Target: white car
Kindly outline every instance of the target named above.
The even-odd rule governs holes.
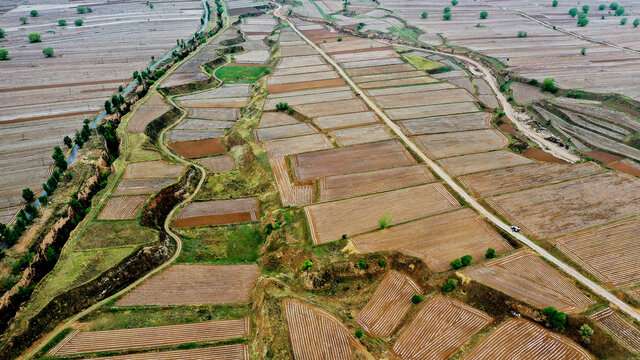
[[[516,226],[511,226],[511,230],[514,232],[520,232],[520,228]]]

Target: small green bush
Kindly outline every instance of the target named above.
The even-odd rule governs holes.
[[[600,4],[598,8],[600,9],[598,10],[605,10],[606,6],[605,4]]]
[[[0,39],[3,38],[5,38],[5,30],[1,28],[0,29]]]
[[[355,331],[355,336],[358,338],[362,338],[363,334],[364,333],[360,330],[356,330],[358,331]]]
[[[621,25],[625,25],[627,22],[627,18],[621,18],[620,23]]]
[[[558,311],[554,307],[549,307],[542,310],[542,312],[547,318],[550,327],[556,330],[563,330],[565,326],[567,321],[567,317],[565,313]]]
[[[418,304],[422,301],[422,297],[423,296],[416,294],[412,296],[411,300],[413,304]]]
[[[83,19],[76,19],[74,22],[75,26],[79,26],[78,27],[83,25]]]
[[[28,22],[26,17],[20,17],[19,19],[21,24],[27,24],[27,22]]]
[[[488,13],[487,11],[484,11],[480,12],[480,18],[482,19],[486,19],[488,17]]]
[[[458,284],[458,280],[454,279],[448,279],[442,289],[445,292],[449,292],[453,291]]]
[[[617,10],[619,5],[617,5],[619,4],[614,2],[610,4],[609,8],[612,10]]]
[[[392,220],[392,218],[391,214],[387,214],[378,219],[378,225],[380,229],[383,229],[387,227],[391,224]]]
[[[367,264],[366,260],[362,259],[360,259],[357,265],[360,270],[366,270],[368,268],[368,264]]]
[[[640,18],[636,18],[633,22],[633,27],[638,27],[640,24]]]
[[[36,17],[40,14],[39,13],[38,11],[34,9],[35,10],[31,10],[30,12],[30,16],[32,17]]]
[[[378,265],[381,267],[385,267],[386,265],[386,261],[385,259],[381,259],[378,261]]]
[[[528,33],[527,35],[527,32],[523,31],[518,31],[518,36],[519,38],[523,38],[527,37]]]
[[[582,9],[583,13],[586,13],[584,14],[588,13],[588,12],[590,8],[590,6],[585,4],[585,5],[582,6]]]
[[[313,267],[313,262],[311,260],[307,260],[302,264],[301,269],[302,271],[306,271]]]
[[[34,43],[41,42],[41,38],[42,38],[41,34],[37,33],[32,33],[28,35],[28,39],[30,43]]]
[[[471,264],[473,259],[471,255],[466,255],[462,257],[461,260],[462,265],[466,267],[467,266]]]
[[[421,17],[423,19],[427,19],[428,17],[428,12],[424,11],[426,12],[422,12]]]
[[[456,259],[451,262],[450,263],[451,268],[453,268],[455,270],[459,269],[463,267],[462,260],[458,258],[459,259]]]
[[[451,12],[447,12],[443,14],[443,20],[447,21],[451,19],[451,16],[452,18]]]
[[[52,48],[48,47],[49,48],[44,48],[42,51],[45,57],[53,57],[54,55],[54,50]]]
[[[58,25],[61,26],[65,26],[67,25],[67,21],[63,19],[61,19],[58,21]]]
[[[558,0],[553,0],[552,5],[552,7],[557,7],[558,3]]]
[[[495,258],[496,254],[496,251],[492,248],[488,248],[485,254],[485,257],[488,259]]]
[[[5,49],[0,49],[0,61],[8,60],[9,58],[9,51]]]

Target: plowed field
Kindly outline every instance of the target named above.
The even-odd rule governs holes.
[[[173,360],[177,359],[184,360],[202,360],[206,359],[225,360],[249,360],[249,351],[247,345],[241,344],[233,344],[229,345],[183,350],[156,352],[143,353],[126,355],[95,358],[92,360]]]
[[[259,128],[254,130],[254,138],[258,141],[262,141],[281,138],[295,137],[296,136],[313,134],[319,132],[309,124],[305,123],[298,123],[296,124],[279,126],[273,127],[263,128]]]
[[[149,194],[154,193],[169,184],[176,180],[173,178],[159,178],[157,179],[133,179],[129,180],[125,179],[121,180],[113,191],[113,195],[130,195]]]
[[[230,171],[235,169],[235,164],[233,160],[230,156],[225,154],[225,155],[216,156],[203,158],[196,160],[199,163],[207,167],[210,171],[214,173],[221,172]]]
[[[357,76],[374,74],[393,73],[397,72],[412,71],[416,69],[408,64],[404,63],[402,64],[397,64],[382,66],[372,66],[360,68],[345,69],[349,76]]]
[[[271,157],[282,157],[295,154],[333,148],[333,146],[324,134],[313,134],[311,135],[306,135],[293,138],[276,139],[265,141],[265,147],[270,158]]]
[[[423,149],[427,155],[432,158],[441,158],[500,149],[508,145],[508,139],[504,136],[496,131],[491,129],[480,130],[428,135],[420,135],[416,137],[417,142]]]
[[[464,102],[458,103],[454,106],[450,104],[441,104],[399,108],[386,110],[386,112],[392,120],[402,120],[425,117],[457,114],[474,112],[478,112],[478,107],[472,102]]]
[[[365,126],[334,130],[330,132],[330,134],[340,146],[348,146],[391,139],[393,137],[387,129],[386,125],[380,124],[374,124]]]
[[[373,99],[379,106],[385,109],[427,105],[447,103],[454,103],[470,101],[474,101],[473,97],[464,89],[457,89],[435,90],[433,91],[415,92],[396,94],[374,96]],[[405,80],[410,81],[413,79],[397,79],[400,80]],[[367,84],[362,84],[359,86],[363,86]]]
[[[139,107],[129,120],[127,124],[127,130],[132,133],[142,133],[150,122],[161,116],[166,112],[172,108],[165,103],[161,97],[156,92],[147,99],[147,100],[143,105]]]
[[[177,165],[167,164],[161,161],[145,161],[147,162],[128,163],[123,179],[139,179],[162,178],[168,177],[173,178],[178,178],[184,169],[184,165]]]
[[[360,112],[356,113],[352,113],[318,117],[312,120],[318,127],[324,130],[329,130],[347,127],[372,124],[380,121],[373,112]]]
[[[174,226],[179,227],[187,227],[222,224],[237,222],[256,221],[260,215],[259,204],[257,198],[237,198],[239,199],[218,200],[195,202],[190,203],[186,206],[178,213],[174,222]]]
[[[313,186],[309,184],[301,185],[293,184],[288,173],[286,161],[284,157],[270,157],[269,161],[278,189],[283,206],[300,206],[312,203],[313,199]]]
[[[408,134],[413,135],[444,133],[463,131],[487,129],[491,127],[488,123],[490,115],[483,112],[470,113],[455,115],[416,119],[406,120],[398,122],[401,127],[405,129]]]
[[[280,112],[264,112],[259,123],[259,127],[266,127],[287,125],[300,123],[296,119],[284,113]]]
[[[610,333],[621,343],[630,350],[636,353],[640,352],[640,331],[630,323],[620,316],[620,315],[610,308],[606,308],[590,315],[589,317]]]
[[[166,145],[178,154],[186,158],[194,158],[206,156],[223,154],[227,152],[220,138],[211,139],[188,141],[169,143]]]
[[[327,102],[319,102],[292,106],[300,113],[309,118],[349,113],[354,113],[368,111],[368,109],[362,100],[358,99],[348,99],[346,100],[342,100]]]
[[[105,206],[98,216],[98,219],[103,220],[111,220],[130,219],[135,218],[137,214],[142,207],[148,196],[144,195],[138,195],[134,196],[122,196],[109,198]]]
[[[533,161],[505,150],[498,150],[489,152],[465,155],[443,159],[439,160],[440,165],[446,169],[449,173],[457,176],[464,175],[476,172],[485,171],[525,164],[531,164]]]

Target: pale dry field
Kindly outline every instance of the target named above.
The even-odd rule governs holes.
[[[229,155],[225,154],[225,155],[206,157],[195,161],[203,165],[209,169],[213,173],[230,171],[235,169],[235,164],[233,160]]]
[[[348,146],[391,139],[393,138],[393,136],[384,124],[373,124],[364,126],[333,130],[329,132],[339,146]]]
[[[385,109],[411,107],[447,103],[453,103],[473,101],[475,100],[465,89],[453,89],[435,90],[425,92],[417,91],[406,93],[373,96],[373,100],[381,107]],[[452,107],[456,107],[458,105],[449,105]]]
[[[176,359],[187,360],[213,359],[220,360],[249,360],[249,351],[247,345],[243,344],[231,344],[212,347],[208,347],[184,350],[165,351],[115,356],[91,358],[97,360],[172,360]]]
[[[97,218],[100,220],[118,220],[135,218],[138,213],[147,199],[148,195],[135,195],[133,196],[124,196],[110,197],[106,203],[106,204],[100,213]]]
[[[416,141],[421,147],[427,156],[434,159],[449,157],[500,149],[508,145],[508,139],[498,131],[491,129],[478,130],[438,134],[420,135],[415,137]]]
[[[459,176],[482,171],[485,171],[533,163],[530,159],[524,157],[505,150],[498,150],[489,152],[465,155],[441,159],[437,162],[451,174],[455,176]]]
[[[423,118],[414,119],[399,121],[398,123],[405,131],[408,135],[417,135],[443,133],[488,129],[492,127],[489,124],[490,115],[483,112],[473,112],[464,114]]]
[[[175,218],[174,226],[179,227],[189,227],[207,225],[213,225],[239,222],[254,221],[258,219],[260,215],[258,198],[248,197],[250,198],[242,198],[219,200],[192,202],[179,211]]]
[[[453,106],[449,104],[442,104],[419,106],[402,108],[390,109],[385,111],[392,120],[405,120],[415,118],[420,118],[424,117],[437,116],[457,114],[474,112],[478,112],[478,107],[472,102],[461,102]]]
[[[613,336],[617,340],[634,353],[640,353],[640,330],[631,323],[626,320],[611,308],[609,307],[592,314],[589,317]]]
[[[357,113],[351,113],[327,116],[323,116],[313,119],[313,121],[321,130],[328,130],[337,129],[354,126],[358,126],[371,124],[379,122],[379,120],[374,112],[359,112]]]
[[[306,135],[293,138],[276,139],[265,141],[265,147],[270,158],[273,157],[282,157],[290,155],[320,150],[331,149],[334,147],[324,134],[313,134],[311,135]]]

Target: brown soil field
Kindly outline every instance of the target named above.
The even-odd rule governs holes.
[[[222,120],[233,121],[237,120],[239,116],[239,112],[238,108],[186,108],[188,111],[188,117],[215,120]]]
[[[487,248],[493,248],[498,253],[503,253],[513,249],[498,233],[473,211],[469,209],[461,209],[395,226],[382,230],[357,236],[353,239],[353,243],[358,251],[365,252],[373,252],[397,250],[406,254],[421,258],[432,268],[437,271],[445,271],[450,269],[450,262],[465,255],[470,255],[475,259],[483,259]]]
[[[130,195],[149,194],[154,193],[168,185],[176,180],[176,178],[158,178],[156,179],[130,179],[132,180],[123,179],[119,182],[117,186],[114,190],[112,194],[115,195]]]
[[[490,115],[483,112],[476,112],[472,113],[428,118],[423,118],[399,121],[398,123],[405,131],[408,135],[417,135],[443,133],[488,129],[490,128],[489,122]]]
[[[369,110],[363,101],[359,99],[349,99],[345,100],[342,100],[326,102],[321,102],[298,105],[294,105],[293,108],[308,118],[313,118],[321,116],[327,116],[348,113],[354,113],[367,111]]]
[[[390,140],[386,141],[359,145],[324,151],[319,151],[296,155],[291,158],[292,167],[296,178],[301,181],[309,180],[326,176],[376,170],[394,167],[404,166],[416,163],[415,159],[411,156],[403,145],[398,140]]]
[[[472,102],[464,102],[462,103],[458,103],[454,106],[447,104],[443,104],[420,106],[403,108],[391,109],[385,111],[392,120],[405,120],[415,118],[420,118],[424,117],[437,116],[457,114],[474,112],[478,112],[478,107]]]
[[[191,101],[204,100],[209,99],[207,100],[215,99],[219,101],[225,101],[230,98],[241,99],[248,100],[251,95],[251,86],[248,84],[223,84],[223,85],[212,89],[199,92],[192,93],[188,95],[180,96],[175,99],[182,104]]]
[[[213,109],[217,108],[226,109],[235,108],[239,108],[247,105],[248,101],[244,100],[238,101],[223,101],[226,99],[220,99],[219,101],[215,101],[211,99],[201,101],[181,104],[186,108],[192,108],[190,109],[199,108]]]
[[[392,219],[391,223],[395,224],[420,218],[459,207],[461,205],[447,191],[441,184],[436,183],[354,198],[332,202],[311,205],[305,208],[307,220],[312,238],[315,244],[320,244],[337,240],[344,234],[351,236],[373,230],[378,229],[378,220],[384,216],[391,215]]]
[[[415,68],[408,64],[404,63],[402,64],[398,64],[382,66],[374,66],[359,68],[345,69],[346,73],[350,76],[357,76],[377,74],[390,73],[402,72],[411,71],[415,71]]]
[[[313,55],[317,54],[316,51],[305,43],[298,45],[284,46],[280,42],[281,48],[281,57],[304,56]]]
[[[596,160],[600,161],[604,163],[608,163],[618,161],[622,159],[620,156],[614,155],[607,152],[601,151],[592,151],[585,154],[588,154],[586,155]]]
[[[456,86],[452,85],[448,83],[443,82],[441,83],[433,83],[421,85],[408,86],[400,87],[395,87],[364,90],[367,94],[373,97],[400,94],[409,94],[427,92],[439,90],[452,89],[456,89]],[[396,75],[396,73],[392,73],[387,75],[390,76]]]
[[[334,316],[322,309],[294,300],[287,299],[283,302],[294,358],[300,360],[314,360],[318,359],[327,360],[342,360],[353,359],[353,347],[357,341],[345,326]]]
[[[452,133],[421,135],[415,137],[416,141],[430,158],[438,158],[449,157],[500,149],[508,145],[509,142],[507,138],[498,132],[492,129],[478,130]]]
[[[283,206],[301,206],[309,204],[313,202],[313,186],[309,184],[301,185],[293,184],[290,178],[285,157],[272,157],[268,159],[275,178],[281,200]]]
[[[135,218],[139,211],[142,207],[148,196],[144,195],[136,195],[134,196],[126,196],[110,197],[106,203],[106,204],[100,213],[97,218],[101,220],[111,220],[130,219]]]
[[[177,359],[184,360],[200,360],[204,359],[227,360],[249,360],[249,353],[248,346],[244,344],[231,344],[218,346],[192,349],[143,353],[115,356],[91,358],[95,360],[173,360]]]
[[[186,158],[194,158],[222,154],[227,152],[220,138],[209,139],[168,143],[167,146],[178,154]]]
[[[491,109],[499,108],[499,104],[495,96],[496,95],[478,95],[478,98],[480,102],[484,103],[485,106]]]
[[[640,213],[638,206],[640,202],[640,180],[627,176],[615,173],[606,173],[588,177],[490,198],[486,200],[499,212],[514,222],[522,225],[523,230],[538,239],[561,235],[624,218]]]
[[[438,82],[438,80],[427,76],[421,76],[423,77],[418,77],[402,79],[396,79],[381,81],[377,81],[362,83],[358,86],[363,89],[370,89],[387,87],[402,86],[410,85],[427,84]]]
[[[161,96],[156,93],[151,95],[143,105],[139,107],[129,120],[127,124],[127,130],[132,133],[142,133],[150,122],[161,116],[172,108],[165,103]]]
[[[564,160],[558,158],[549,153],[548,153],[538,148],[529,147],[522,155],[530,159],[534,160],[547,162],[561,164],[567,164]]]
[[[320,192],[320,201],[328,201],[391,190],[398,188],[408,187],[435,181],[435,179],[426,167],[419,165],[409,166],[342,175],[338,175],[321,178],[319,182]]]
[[[341,128],[371,124],[379,122],[379,120],[374,112],[359,112],[357,113],[353,113],[325,116],[315,118],[313,121],[320,129],[325,130],[337,129]]]
[[[301,153],[320,150],[331,149],[334,147],[325,135],[321,134],[313,134],[311,135],[306,135],[293,138],[289,138],[269,140],[264,142],[269,157],[281,157]]]
[[[476,333],[489,324],[493,320],[490,316],[459,301],[440,295],[436,295],[423,306],[413,320],[402,332],[397,341],[393,346],[393,352],[402,359],[409,360],[445,360]]]
[[[482,171],[485,171],[533,163],[533,161],[505,150],[498,150],[489,152],[465,155],[442,159],[438,161],[449,173],[454,175],[459,176]]]
[[[299,124],[286,125],[274,127],[263,128],[259,128],[254,130],[254,137],[258,142],[262,141],[274,139],[294,137],[302,135],[308,135],[313,134],[318,132],[314,127],[309,124],[305,123],[297,123]]]
[[[425,72],[421,71],[413,70],[415,71],[409,71],[393,73],[376,74],[370,75],[365,75],[354,77],[353,76],[353,80],[357,83],[361,83],[373,81],[378,81],[394,79],[416,77],[423,76]]]
[[[512,359],[531,360],[592,360],[591,354],[569,339],[548,330],[532,322],[519,318],[508,320],[498,327],[494,332],[471,351],[463,360],[508,360]]]
[[[208,341],[227,340],[245,337],[249,335],[249,318],[215,321],[174,325],[99,331],[74,331],[48,353],[49,356],[69,355],[86,353],[148,348],[160,346],[165,346]]]
[[[393,135],[388,131],[386,125],[382,124],[375,124],[359,127],[354,127],[343,129],[339,129],[328,132],[335,140],[338,145],[343,146],[349,146],[353,145],[392,139]]]
[[[333,68],[329,65],[323,64],[321,65],[316,65],[299,67],[285,68],[278,68],[272,73],[275,75],[288,75],[308,73],[329,71]]]
[[[188,227],[223,224],[238,222],[256,221],[260,215],[258,198],[237,198],[239,199],[217,200],[194,202],[190,203],[186,206],[178,213],[174,222],[174,227]]]
[[[282,112],[263,112],[259,125],[259,127],[263,127],[280,126],[285,125],[298,124],[299,121],[292,117]]]
[[[535,164],[525,165],[471,174],[460,177],[459,180],[477,197],[483,197],[502,193],[506,193],[551,183],[594,174],[600,172],[600,168],[594,164],[590,163],[571,165],[567,164],[563,165],[548,163],[537,163]]]
[[[143,162],[137,162],[128,164],[122,179],[143,179],[164,178],[168,177],[177,179],[180,175],[185,167],[186,166],[180,165],[168,164],[162,161],[147,161]]]
[[[419,106],[448,103],[452,103],[474,101],[474,99],[465,89],[445,89],[443,90],[436,90],[425,92],[420,92],[404,93],[374,96],[374,101],[381,107],[385,109],[394,108],[399,108]]]
[[[636,244],[635,235],[640,234],[640,218],[636,217],[631,219],[609,224],[566,236],[552,241],[557,248],[600,280],[610,287],[619,287],[640,283],[640,248]]]
[[[528,303],[540,309],[551,307],[566,313],[575,313],[583,311],[594,303],[573,284],[564,278],[561,274],[535,255],[523,250],[507,256],[468,268],[462,271],[465,275],[477,281],[485,284],[515,298]]]
[[[304,82],[287,84],[273,85],[267,86],[267,90],[271,93],[279,93],[295,91],[307,89],[325,88],[342,86],[346,85],[345,81],[340,78],[332,79],[313,81]]]
[[[207,167],[210,171],[214,173],[230,171],[235,169],[235,164],[232,158],[229,155],[225,154],[224,155],[208,157],[195,160],[199,163]]]
[[[308,94],[303,94],[297,95],[301,92],[278,94],[274,94],[274,96],[269,96],[264,106],[264,110],[275,110],[278,103],[285,102],[290,106],[297,106],[307,104],[312,104],[321,102],[326,103],[332,101],[337,101],[349,99],[353,99],[356,97],[354,92],[348,89],[340,90],[336,90],[342,88],[329,88],[324,90],[331,90],[324,92],[316,92]],[[290,96],[279,96],[285,94]]]
[[[610,163],[607,164],[607,167],[632,175],[636,176],[640,176],[640,165],[636,165],[636,163],[632,163],[631,161],[627,162],[623,160],[624,161],[617,161]]]
[[[543,93],[540,88],[529,85],[516,82],[512,82],[510,85],[510,89],[512,89],[514,98],[517,103],[522,104],[528,103],[548,98],[553,96],[548,93]]]
[[[313,81],[320,80],[335,79],[341,77],[334,71],[328,71],[324,72],[317,72],[305,74],[283,75],[275,75],[270,77],[267,83],[268,86],[295,83]]]
[[[116,306],[169,305],[225,304],[245,302],[249,300],[253,288],[260,274],[258,267],[254,264],[212,265],[180,264],[172,265],[158,274],[146,280],[116,302]]]
[[[610,333],[613,337],[630,350],[636,353],[640,352],[640,331],[612,309],[608,307],[592,314],[589,317],[593,320],[600,326]]]
[[[365,307],[357,314],[356,320],[371,336],[388,337],[392,333],[399,324],[412,304],[411,297],[416,294],[422,294],[422,290],[411,278],[391,269],[378,286],[375,292]]]

